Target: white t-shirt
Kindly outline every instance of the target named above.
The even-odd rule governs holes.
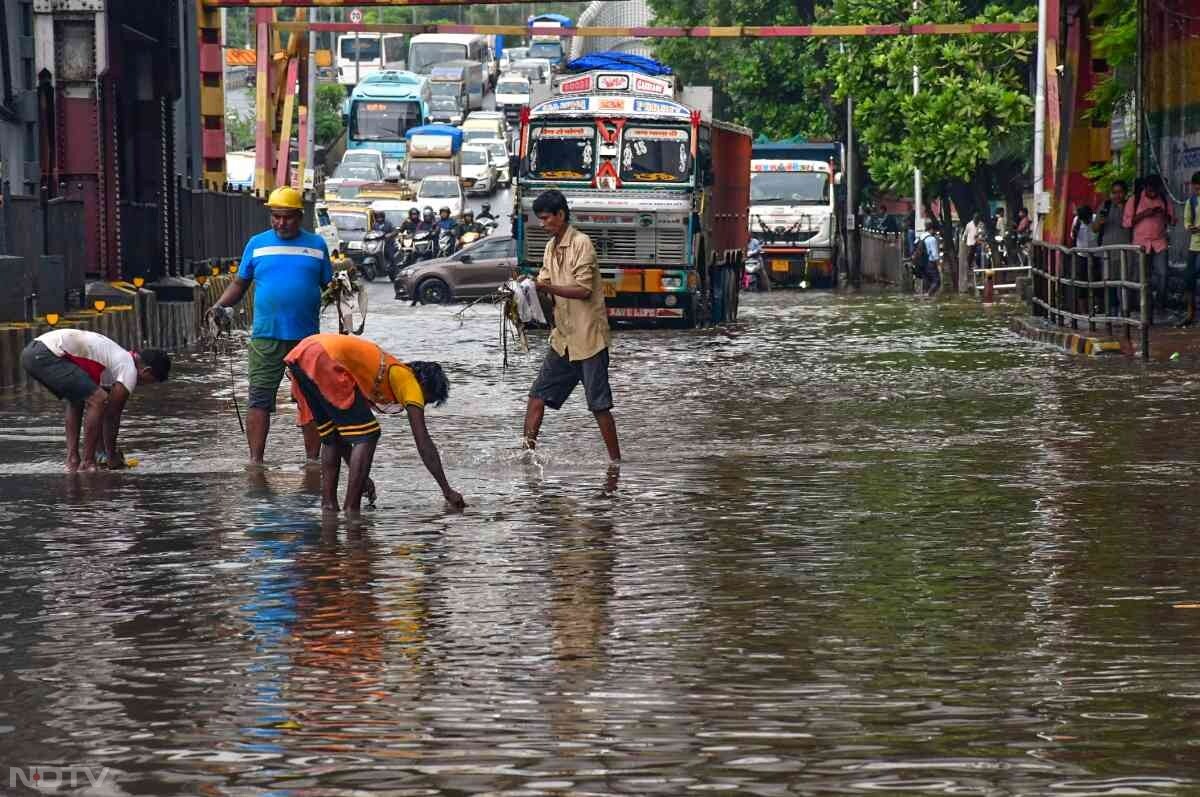
[[[967,224],[965,229],[966,239],[966,244],[968,247],[977,245],[979,229],[975,222],[973,220]]]
[[[132,354],[107,337],[90,331],[74,329],[58,329],[42,335],[35,339],[44,345],[56,356],[69,359],[84,370],[101,387],[110,387],[118,381],[132,394],[137,384],[137,370]]]

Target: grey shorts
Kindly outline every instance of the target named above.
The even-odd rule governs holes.
[[[23,350],[21,360],[24,370],[57,397],[74,403],[87,401],[99,387],[81,368],[67,359],[56,356],[42,343],[35,340]]]
[[[547,353],[535,382],[529,393],[530,398],[542,399],[549,408],[557,410],[562,406],[579,382],[583,382],[589,411],[594,413],[609,410],[614,406],[608,375],[609,355],[607,348],[584,360],[573,362],[561,356],[551,347]]]

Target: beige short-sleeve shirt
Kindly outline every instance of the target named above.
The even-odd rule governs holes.
[[[610,334],[603,287],[594,248],[589,237],[569,225],[559,240],[551,239],[546,246],[542,268],[537,277],[537,282],[562,287],[575,286],[591,290],[590,299],[582,300],[554,296],[555,326],[550,336],[550,344],[558,354],[572,361],[584,360],[597,354],[609,346]]]

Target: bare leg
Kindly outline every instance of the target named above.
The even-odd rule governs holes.
[[[107,399],[103,390],[99,389],[84,402],[83,431],[84,440],[82,461],[80,467],[84,470],[94,470],[96,466],[95,457],[103,431],[104,421],[103,416]]]
[[[605,410],[594,413],[611,462],[620,462],[621,456],[615,421],[610,411]]]
[[[375,484],[372,479],[368,476],[365,483],[363,493],[367,500],[369,506],[374,506],[376,501],[377,494]],[[348,473],[351,466],[351,455],[354,448],[350,446],[342,446],[340,450],[342,460],[346,466]]]
[[[320,437],[317,431],[315,422],[309,422],[301,427],[305,447],[306,457],[309,460],[316,460],[320,458],[320,450],[321,448]]]
[[[369,474],[378,440],[372,439],[353,446],[350,456],[350,461],[347,493],[343,508],[346,512],[358,514],[361,510],[361,501],[366,485],[369,480]]]
[[[333,441],[323,444],[320,451],[321,457],[321,479],[322,509],[336,512],[338,508],[337,499],[337,493],[341,461],[340,442],[335,437]]]
[[[83,402],[69,402],[66,407],[65,420],[67,451],[66,471],[75,473],[79,468],[80,463],[79,442],[83,416]]]
[[[527,403],[523,434],[526,447],[530,449],[535,448],[538,435],[544,418],[545,408],[545,403],[542,399],[530,397]]]
[[[261,465],[264,461],[265,448],[270,426],[270,415],[264,408],[248,408],[246,415],[246,431],[250,452],[250,464]]]

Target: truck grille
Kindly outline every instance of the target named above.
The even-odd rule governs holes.
[[[686,241],[686,228],[674,225],[663,228],[641,228],[629,226],[613,226],[599,227],[581,223],[579,229],[590,237],[596,250],[598,263],[602,266],[639,266],[654,267],[685,264],[687,252]],[[544,229],[530,224],[525,230],[526,256],[530,262],[541,264],[548,237]]]

